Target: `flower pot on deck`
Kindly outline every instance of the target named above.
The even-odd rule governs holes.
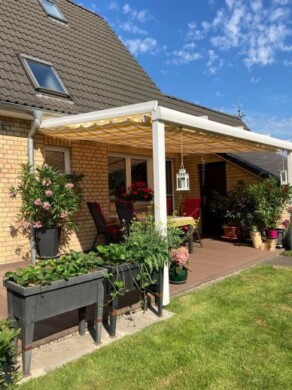
[[[169,279],[171,284],[182,284],[186,283],[188,276],[188,270],[184,267],[177,267],[173,266],[175,267],[170,267],[169,274]]]
[[[96,343],[100,343],[101,339],[101,331],[103,312],[104,290],[104,275],[107,271],[98,267],[96,271],[83,275],[72,277],[67,280],[60,280],[54,281],[49,285],[38,285],[30,287],[24,287],[4,278],[4,285],[7,289],[8,314],[9,318],[16,327],[21,327],[23,371],[24,375],[28,375],[30,371],[34,327],[36,322],[74,310],[79,309],[79,331],[80,335],[84,335],[85,331],[86,313],[86,307],[95,303],[94,317],[94,339]]]
[[[262,240],[261,233],[257,231],[252,231],[251,230],[250,235],[253,245],[253,247],[256,249],[260,249],[262,245]]]
[[[232,226],[223,226],[223,234],[222,238],[224,239],[231,240],[236,240],[238,239],[238,235],[239,231],[238,227]]]
[[[57,256],[59,252],[60,241],[61,229],[59,226],[58,228],[48,229],[43,228],[39,229],[35,229],[35,236],[38,255],[38,257],[43,259],[48,258],[53,258]]]
[[[276,229],[272,229],[268,231],[268,238],[271,239],[277,239],[278,237],[278,231]]]
[[[280,229],[277,229],[277,241],[276,246],[280,248],[284,247],[283,246],[283,241],[285,233],[285,231],[286,230],[278,228]]]

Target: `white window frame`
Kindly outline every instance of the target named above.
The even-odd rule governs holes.
[[[57,96],[70,98],[70,96],[65,86],[54,67],[50,62],[38,59],[28,55],[22,54],[21,53],[20,58],[22,63],[34,87],[37,91],[43,92]],[[40,86],[29,65],[27,61],[28,60],[30,60],[40,64],[43,65],[50,67],[64,91],[64,93],[62,92],[56,91],[52,89],[45,88]]]
[[[41,0],[39,0],[39,2],[42,8],[46,14],[48,16],[59,21],[64,22],[62,23],[67,23],[67,21],[60,9],[58,5],[52,0],[48,0],[48,2],[52,3],[55,6],[59,13],[61,17],[56,16],[51,14],[47,12],[47,9],[46,9],[43,1]]]
[[[131,170],[131,159],[138,159],[145,160],[147,164],[147,184],[149,188],[153,188],[153,161],[151,157],[144,156],[138,155],[134,155],[114,153],[110,153],[109,152],[108,157],[117,157],[124,158],[125,160],[125,165],[126,185],[126,189],[128,189],[132,183]]]
[[[71,172],[70,152],[70,149],[65,147],[46,146],[45,145],[44,152],[46,155],[46,151],[50,151],[63,152],[64,154],[65,172],[65,174],[70,174]],[[44,157],[46,157],[45,155]]]

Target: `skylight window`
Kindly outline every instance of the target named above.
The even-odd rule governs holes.
[[[68,93],[57,73],[51,64],[40,62],[36,60],[27,57],[23,57],[23,62],[28,73],[34,85],[37,90],[55,94],[64,96],[68,96]]]
[[[63,15],[56,4],[55,4],[53,0],[39,0],[40,3],[44,10],[47,14],[48,15],[56,19],[60,20],[64,22],[66,21]]]

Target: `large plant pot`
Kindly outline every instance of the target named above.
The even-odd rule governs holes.
[[[260,249],[262,250],[269,251],[274,251],[276,249],[277,239],[267,239],[262,245]]]
[[[61,232],[61,228],[47,229],[42,229],[44,228],[40,229],[35,229],[35,235],[37,248],[38,256],[43,259],[46,258],[53,258],[57,256],[59,252],[60,238]]]
[[[107,265],[103,265],[103,268],[107,269],[108,273],[113,275],[111,278],[107,280],[106,286],[106,290],[109,295],[114,291],[113,282],[117,281],[121,281],[124,283],[125,291],[127,292],[135,290],[140,289],[139,283],[136,279],[140,272],[140,268],[138,263],[133,264],[129,263],[125,263],[120,265],[114,266]],[[158,309],[157,316],[162,316],[163,308],[162,304],[163,300],[163,268],[158,272],[154,271],[150,278],[149,278],[148,282],[153,284],[145,289],[151,293],[155,296]],[[109,322],[108,327],[110,336],[115,338],[116,332],[119,298],[117,295],[116,297],[110,298],[109,305]]]
[[[276,229],[272,229],[268,231],[268,238],[271,239],[277,239],[278,237],[278,231]]]
[[[34,327],[36,322],[77,309],[79,309],[79,331],[80,335],[84,335],[85,331],[86,315],[86,306],[95,304],[94,317],[94,339],[96,343],[101,343],[101,331],[103,314],[104,294],[104,275],[107,271],[99,267],[96,272],[89,273],[84,275],[73,277],[68,280],[61,280],[55,281],[50,285],[43,286],[23,287],[11,281],[4,279],[4,285],[7,289],[8,315],[17,328],[21,328],[22,346],[23,371],[24,375],[28,375],[30,371]]]
[[[224,239],[231,240],[237,240],[238,238],[239,231],[238,227],[223,226],[223,234],[222,238]]]
[[[280,248],[284,247],[283,246],[283,241],[285,233],[285,230],[283,229],[277,229],[277,241],[276,246]]]
[[[251,230],[250,235],[253,245],[253,247],[256,249],[260,249],[262,245],[262,240],[261,233],[257,231],[252,231]]]
[[[182,284],[186,283],[188,276],[188,270],[185,268],[183,268],[178,271],[175,269],[178,267],[171,267],[169,271],[169,279],[171,284]]]

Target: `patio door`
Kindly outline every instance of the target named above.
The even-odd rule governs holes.
[[[202,169],[202,164],[199,165],[200,185],[200,189],[202,200],[202,224],[203,234],[211,236],[217,236],[221,235],[221,222],[215,214],[211,212],[211,204],[214,197],[214,193],[218,193],[221,195],[226,195],[226,163],[224,162],[205,163],[205,169]]]

